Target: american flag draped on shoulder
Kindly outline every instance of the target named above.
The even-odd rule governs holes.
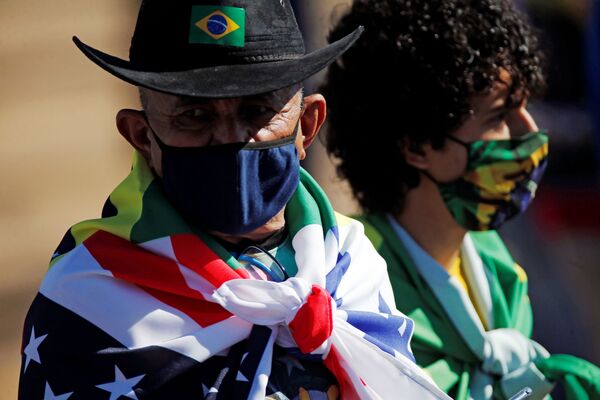
[[[299,187],[286,209],[286,220],[298,268],[297,275],[282,283],[252,280],[236,259],[205,233],[192,231],[163,197],[157,183],[141,156],[136,155],[132,172],[109,197],[101,219],[82,222],[70,228],[57,250],[25,322],[19,399],[155,399],[241,398],[264,399],[269,389],[274,348],[304,357],[320,360],[335,375],[343,399],[440,399],[447,398],[415,364],[409,345],[414,323],[396,310],[384,263],[364,236],[361,224],[334,213],[318,185],[303,171]],[[228,360],[217,376],[209,376],[214,360],[225,355]]]

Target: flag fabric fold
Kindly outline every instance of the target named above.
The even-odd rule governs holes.
[[[474,301],[470,299],[458,281],[439,266],[389,214],[371,214],[361,218],[370,239],[388,263],[389,273],[396,292],[398,308],[405,311],[415,321],[416,327],[412,343],[418,363],[429,372],[439,386],[457,400],[484,399],[509,399],[526,387],[532,389],[531,399],[544,399],[558,381],[562,383],[568,400],[591,399],[600,398],[600,369],[591,363],[576,357],[558,354],[549,354],[542,346],[531,339],[533,319],[527,291],[527,274],[514,260],[495,231],[469,232],[462,244],[460,254],[465,273],[469,278]],[[478,314],[475,304],[484,312]]]
[[[58,398],[81,399],[156,398],[240,398],[263,399],[273,392],[274,375],[303,368],[289,356],[320,361],[335,376],[343,399],[386,399],[391,398],[434,399],[448,398],[415,363],[410,347],[414,322],[397,311],[384,263],[364,236],[361,224],[333,212],[322,190],[304,170],[301,174],[301,183],[286,209],[286,220],[298,269],[297,275],[282,283],[252,279],[240,263],[210,236],[189,226],[167,202],[143,158],[136,153],[132,172],[111,194],[100,219],[82,222],[70,228],[54,255],[49,270],[26,320],[23,339],[23,363],[19,393],[21,399]],[[223,367],[211,368],[217,359],[225,360]],[[274,367],[277,358],[286,368]],[[335,398],[335,390],[330,388],[327,395]]]

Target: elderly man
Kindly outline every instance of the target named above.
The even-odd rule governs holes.
[[[495,230],[512,217],[524,211],[532,200],[547,163],[548,141],[526,109],[527,100],[544,86],[536,37],[510,0],[357,0],[331,33],[333,39],[343,36],[355,24],[365,24],[365,34],[330,69],[324,95],[331,96],[331,128],[328,144],[330,151],[341,158],[340,171],[347,177],[366,212],[364,218],[367,234],[387,262],[398,308],[416,321],[414,346],[416,362],[428,371],[441,388],[456,399],[505,399],[520,395],[526,386],[532,390],[531,399],[542,399],[552,390],[555,381],[564,381],[570,399],[597,398],[600,394],[600,371],[588,362],[566,355],[552,356],[532,339],[532,312],[527,293],[527,275],[514,260]]]
[[[409,398],[438,399],[447,398],[414,363],[409,343],[414,323],[396,310],[384,263],[363,234],[361,225],[334,212],[318,185],[298,165],[325,120],[325,99],[319,94],[303,97],[301,81],[327,66],[359,37],[360,29],[324,49],[307,55],[290,4],[287,0],[207,1],[171,1],[147,0],[142,3],[128,61],[121,60],[73,40],[88,58],[117,77],[140,87],[143,111],[121,110],[117,116],[117,129],[135,150],[132,172],[109,196],[100,218],[71,226],[52,259],[49,271],[27,316],[23,339],[23,363],[19,393],[20,399],[220,399],[397,398],[398,392]]]

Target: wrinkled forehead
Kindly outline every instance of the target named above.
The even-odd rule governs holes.
[[[144,107],[152,106],[151,108],[158,107],[166,110],[199,105],[208,107],[227,104],[228,105],[238,105],[246,103],[255,103],[259,102],[277,109],[281,109],[290,102],[300,101],[295,98],[301,89],[300,85],[293,86],[273,91],[259,94],[240,97],[228,98],[211,98],[184,96],[169,94],[143,88],[140,88],[140,96]]]

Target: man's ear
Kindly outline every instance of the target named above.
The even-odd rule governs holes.
[[[308,96],[304,97],[304,106],[300,120],[302,136],[302,148],[300,152],[300,160],[304,159],[306,155],[305,149],[309,147],[317,136],[326,118],[326,102],[324,97],[320,94],[313,94]]]
[[[118,130],[123,137],[137,150],[147,159],[150,159],[151,145],[148,135],[149,127],[147,121],[143,112],[130,109],[122,109],[117,113],[116,122]]]
[[[403,156],[407,164],[419,170],[426,170],[430,167],[430,163],[427,155],[432,151],[431,147],[428,143],[418,146],[413,143],[406,137],[401,144],[401,148]]]

